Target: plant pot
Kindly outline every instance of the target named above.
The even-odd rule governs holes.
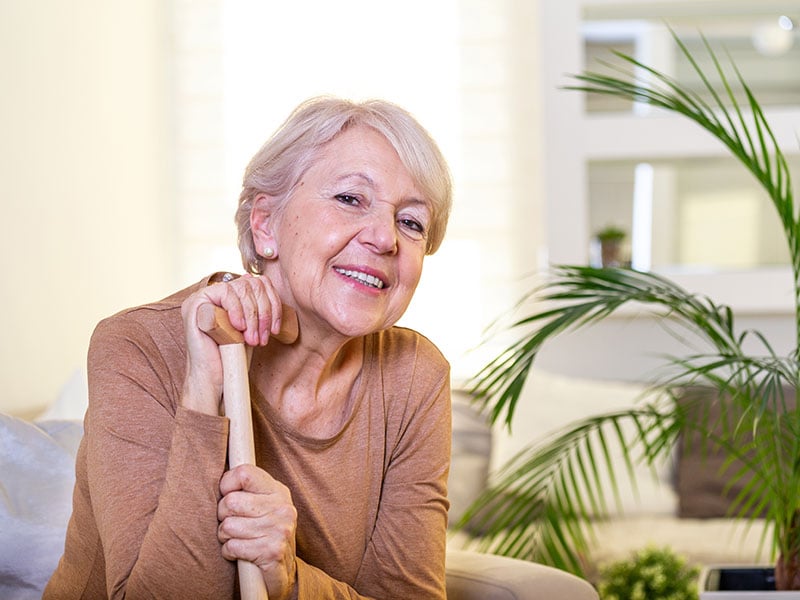
[[[601,266],[606,268],[611,267],[618,267],[623,266],[624,263],[622,251],[623,249],[622,240],[614,239],[599,239],[600,252],[601,256]]]
[[[701,575],[700,584],[700,600],[738,600],[751,599],[800,600],[800,591],[775,591],[775,585],[774,566],[713,566],[705,569]]]

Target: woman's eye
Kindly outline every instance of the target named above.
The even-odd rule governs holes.
[[[344,204],[352,205],[356,205],[359,203],[359,199],[353,195],[347,194],[338,194],[334,196],[337,200]]]
[[[400,218],[399,221],[400,225],[407,230],[416,234],[420,237],[424,237],[425,233],[425,227],[418,221],[414,219],[408,218]]]

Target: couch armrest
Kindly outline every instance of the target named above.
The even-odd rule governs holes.
[[[536,563],[472,551],[448,549],[446,570],[447,574],[447,600],[598,600],[598,594],[588,582],[564,571]]]

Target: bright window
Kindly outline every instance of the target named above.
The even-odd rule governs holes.
[[[409,109],[432,133],[449,161],[455,180],[455,203],[445,243],[436,255],[428,258],[417,294],[402,323],[429,336],[450,358],[456,379],[470,376],[486,355],[469,351],[478,344],[486,325],[515,302],[519,290],[511,284],[519,271],[510,253],[516,248],[510,234],[518,215],[511,163],[516,135],[535,142],[514,120],[511,95],[516,92],[510,69],[516,56],[510,29],[520,29],[508,5],[481,2],[412,0],[399,4],[364,0],[276,2],[253,0],[173,0],[175,32],[175,97],[181,249],[181,277],[188,282],[218,268],[241,270],[232,219],[242,173],[249,159],[295,105],[312,95],[331,94],[355,98],[384,97]],[[522,194],[525,203],[532,202],[528,188]],[[535,228],[525,225],[527,240]]]

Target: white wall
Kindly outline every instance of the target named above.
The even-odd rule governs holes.
[[[164,42],[161,0],[82,0],[68,3],[61,0],[0,1],[0,73],[4,74],[0,99],[0,186],[3,233],[0,237],[0,291],[6,321],[0,341],[0,410],[30,415],[52,400],[74,369],[83,367],[89,334],[97,320],[121,308],[162,295],[173,285],[170,238],[172,216],[165,196],[164,77],[161,52]]]

